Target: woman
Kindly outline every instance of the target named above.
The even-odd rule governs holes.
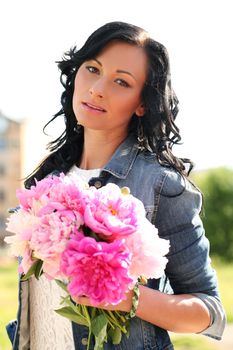
[[[61,81],[65,89],[61,97],[62,109],[49,121],[64,115],[66,128],[63,134],[49,145],[51,153],[25,182],[27,188],[50,173],[64,172],[68,174],[76,172],[88,179],[90,184],[98,188],[110,182],[129,187],[132,194],[143,201],[148,218],[158,229],[160,237],[169,239],[171,245],[164,278],[157,280],[149,280],[147,286],[140,286],[140,296],[136,316],[131,319],[130,338],[124,337],[117,347],[109,341],[103,349],[174,349],[166,331],[202,333],[220,340],[225,324],[225,316],[219,298],[215,273],[210,264],[209,247],[199,215],[201,207],[201,193],[186,179],[192,167],[191,161],[175,157],[172,152],[172,146],[181,140],[179,131],[174,121],[178,111],[178,101],[171,87],[168,56],[164,46],[150,38],[147,32],[138,27],[123,22],[113,22],[105,25],[94,32],[80,50],[71,49],[58,65],[61,71]],[[86,349],[87,328],[72,323],[62,318],[53,314],[49,307],[59,295],[58,287],[51,282],[31,278],[29,282],[21,282],[20,291],[20,304],[16,334],[14,341],[14,349],[74,349]],[[133,294],[129,292],[126,300],[116,306],[108,306],[109,310],[131,311]],[[88,298],[82,296],[76,300],[83,305],[91,305]]]

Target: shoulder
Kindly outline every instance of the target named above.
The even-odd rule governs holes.
[[[167,167],[162,165],[158,162],[156,154],[149,152],[142,152],[138,158],[142,160],[138,162],[139,166],[143,168],[143,177],[145,180],[148,179],[153,188],[155,195],[160,195],[160,202],[163,200],[168,201],[172,206],[176,202],[180,203],[182,202],[186,205],[190,203],[201,211],[202,201],[202,196],[200,191],[191,183],[189,179],[182,175],[175,169],[171,167]],[[169,200],[173,198],[172,202]]]
[[[163,174],[163,183],[160,189],[160,205],[165,204],[166,208],[170,207],[172,212],[176,213],[177,211],[181,212],[190,211],[194,211],[200,213],[202,205],[202,195],[200,191],[189,181],[189,179],[182,175],[177,171],[173,169],[166,169]]]
[[[151,181],[154,185],[155,191],[162,195],[167,196],[177,196],[182,193],[185,189],[189,187],[189,181],[177,171],[171,167],[167,167],[160,164],[155,153],[149,152],[143,152],[139,154],[138,161],[138,166],[142,167],[144,171],[143,172],[145,177],[150,177]]]
[[[190,183],[185,176],[180,174],[179,172],[174,169],[170,168],[166,168],[162,167],[164,168],[163,173],[163,184],[161,188],[161,195],[168,196],[178,196],[182,194],[185,190],[186,189],[191,189]]]

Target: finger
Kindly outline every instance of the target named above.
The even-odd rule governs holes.
[[[90,300],[88,297],[82,296],[76,296],[78,297],[73,297],[73,299],[77,304],[81,304],[84,305],[89,306],[91,305]]]

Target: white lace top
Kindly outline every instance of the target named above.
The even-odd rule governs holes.
[[[61,307],[60,303],[61,297],[65,292],[53,281],[46,279],[43,274],[38,281],[35,277],[30,278],[30,334],[30,350],[75,350],[73,339],[71,322],[67,319],[57,314],[53,310]],[[73,173],[80,175],[87,183],[91,177],[98,177],[100,170],[98,169],[94,169],[88,170],[80,169],[76,166],[73,166],[70,170],[67,175],[71,177]]]

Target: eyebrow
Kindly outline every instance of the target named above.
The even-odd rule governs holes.
[[[135,81],[136,79],[133,74],[127,71],[123,70],[116,70],[117,73],[122,73],[130,75]],[[92,59],[95,61],[102,67],[102,64],[98,59],[94,58]]]

